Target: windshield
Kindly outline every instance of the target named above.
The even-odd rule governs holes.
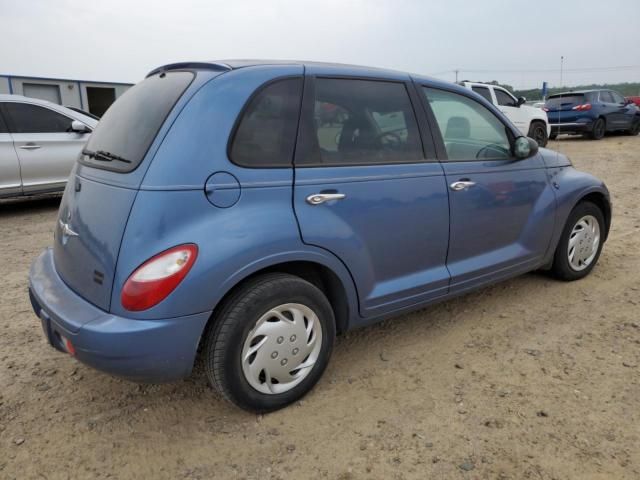
[[[80,162],[93,167],[124,173],[132,171],[139,165],[167,116],[175,104],[194,78],[194,73],[179,71],[156,74],[144,80],[128,90],[110,107],[101,119],[84,150]]]
[[[585,99],[584,94],[565,94],[563,95],[553,96],[548,98],[546,102],[545,106],[550,109],[557,109],[563,107],[567,107],[576,105],[584,103]]]

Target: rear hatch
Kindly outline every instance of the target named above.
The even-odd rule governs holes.
[[[157,74],[149,77],[126,92],[112,105],[102,118],[78,160],[69,180],[60,207],[58,221],[55,232],[54,259],[57,272],[65,283],[78,294],[101,309],[109,310],[113,282],[120,246],[128,218],[145,171],[145,159],[153,142],[168,116],[182,95],[194,79],[193,72],[178,71]]]
[[[555,95],[548,98],[545,104],[545,108],[547,112],[549,123],[570,123],[576,121],[577,117],[584,116],[581,112],[573,108],[588,102],[585,94],[566,93],[561,95]]]

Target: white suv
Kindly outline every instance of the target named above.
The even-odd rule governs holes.
[[[541,109],[530,106],[524,104],[526,100],[523,96],[517,99],[507,90],[501,87],[488,84],[469,82],[462,82],[463,86],[479,94],[502,111],[509,120],[521,131],[523,135],[533,138],[542,147],[546,146],[550,133],[550,128],[546,112]]]

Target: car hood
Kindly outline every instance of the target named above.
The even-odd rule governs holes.
[[[556,151],[544,148],[539,148],[539,153],[542,157],[545,164],[548,168],[554,167],[558,167],[571,166],[572,164],[569,158],[565,155]]]

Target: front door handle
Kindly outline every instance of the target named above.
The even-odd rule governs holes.
[[[306,197],[306,202],[312,205],[317,205],[333,200],[341,200],[347,197],[346,195],[341,193],[316,193]]]
[[[19,147],[20,149],[29,150],[35,150],[41,148],[41,146],[34,143],[28,143]]]
[[[450,184],[450,188],[455,191],[462,191],[474,186],[477,183],[470,181],[458,181]]]

